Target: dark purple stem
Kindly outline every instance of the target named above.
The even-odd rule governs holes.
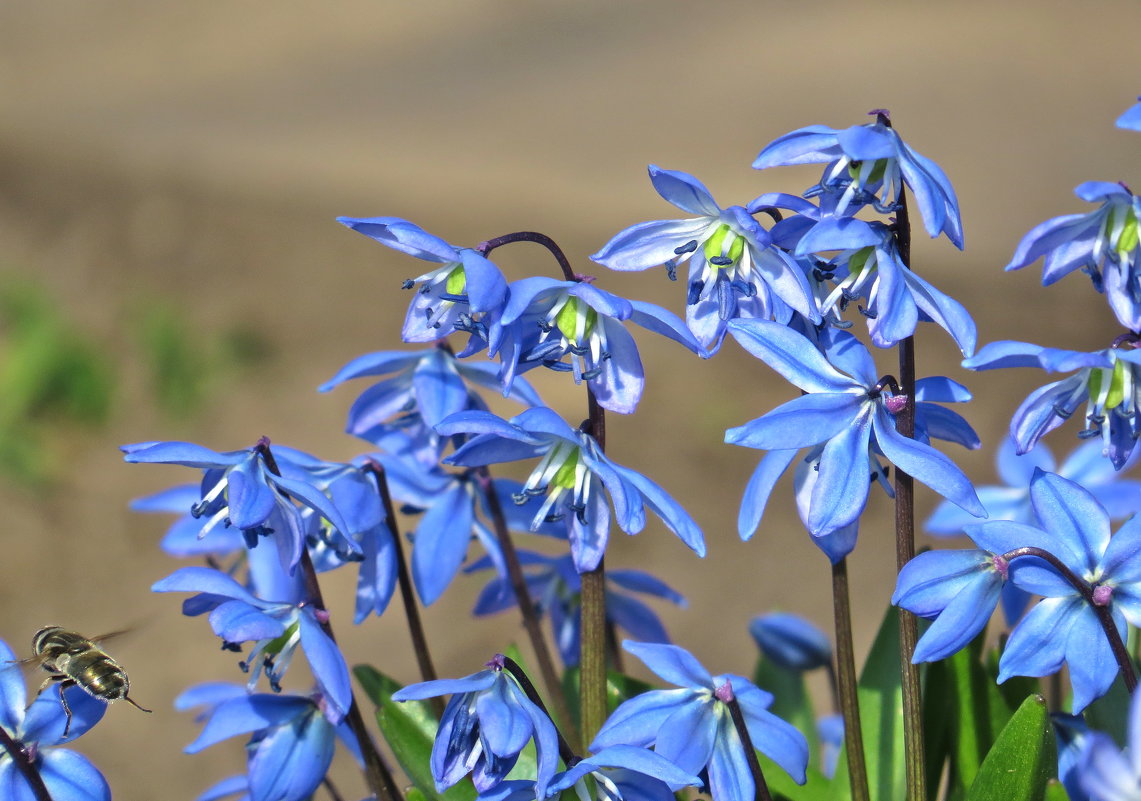
[[[431,681],[439,679],[431,657],[410,574],[407,565],[401,536],[396,524],[396,516],[383,465],[371,459],[364,468],[376,478],[379,495],[383,505],[389,529],[393,539],[398,573],[398,582],[405,611],[406,619],[422,681]],[[442,697],[437,696],[430,699],[431,706],[437,718],[442,717],[445,707]]]
[[[577,281],[582,280],[574,272],[567,258],[555,241],[546,235],[538,232],[523,231],[503,235],[483,242],[477,247],[478,252],[485,256],[495,249],[504,245],[519,242],[530,242],[538,244],[546,248],[553,256],[559,264],[566,281]]]
[[[403,798],[390,771],[379,754],[366,726],[354,692],[346,719],[357,740],[365,766],[365,778],[377,801],[399,801]],[[307,597],[311,605],[322,611],[326,610],[317,576],[307,548],[302,548],[299,566],[302,572]],[[260,452],[268,470],[277,477],[281,472],[271,451],[269,438],[262,436],[255,448]],[[327,614],[317,616],[320,627],[336,646],[336,639]]]
[[[37,801],[52,801],[52,798],[30,756],[21,745],[12,738],[4,728],[0,726],[0,744],[9,754],[17,768],[24,778]]]
[[[860,712],[854,650],[847,563],[845,558],[832,565],[832,579],[836,644],[836,671],[829,662],[829,670],[834,695],[844,720],[844,735],[849,767],[849,782],[852,798],[856,801],[869,801],[870,797]]]
[[[605,592],[605,562],[603,557],[594,570],[581,574],[580,687],[581,726],[586,742],[590,742],[602,727],[607,717],[606,692],[607,683],[606,668],[607,634]],[[592,391],[588,388],[588,420],[583,427],[597,443],[600,451],[604,452],[606,445],[606,426],[605,413]]]
[[[755,784],[755,801],[773,801],[765,780],[762,770],[756,755],[756,750],[748,731],[740,706],[732,689],[731,683],[727,678],[726,683],[715,689],[714,695],[727,705],[735,728],[744,748],[746,760]]]
[[[547,717],[551,717],[541,697],[525,672],[516,662],[509,657],[501,654],[496,657],[501,660],[504,667],[517,681],[530,701],[540,708]],[[582,759],[574,753],[557,724],[555,724],[560,755],[568,769]]]
[[[1093,610],[1108,640],[1128,690],[1132,694],[1137,685],[1137,677],[1126,647],[1119,634],[1108,605],[1096,603],[1092,586],[1076,574],[1052,553],[1037,547],[1027,546],[1014,549],[998,557],[1008,562],[1016,558],[1031,556],[1044,560],[1057,570],[1079,593],[1086,602]]]

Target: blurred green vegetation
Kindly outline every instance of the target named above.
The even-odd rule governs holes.
[[[270,345],[253,329],[235,328],[204,335],[193,330],[190,321],[172,303],[150,302],[127,331],[112,331],[101,337],[79,326],[48,290],[28,279],[0,275],[0,478],[31,489],[46,489],[58,475],[68,445],[80,430],[98,430],[108,425],[126,400],[120,382],[130,360],[140,360],[147,395],[161,415],[184,421],[198,415],[230,374],[239,369],[250,369],[272,357]]]

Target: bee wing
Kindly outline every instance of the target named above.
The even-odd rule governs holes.
[[[88,638],[91,643],[102,642],[126,634],[132,631],[132,628],[127,628]]]

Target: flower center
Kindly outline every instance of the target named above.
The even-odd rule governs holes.
[[[597,317],[597,312],[577,298],[568,297],[554,317],[554,324],[569,343],[576,346],[582,346],[596,325]]]
[[[704,254],[708,263],[715,268],[729,267],[737,263],[743,254],[745,246],[745,239],[731,229],[728,224],[722,223],[706,241],[704,247]]]
[[[1104,607],[1109,605],[1112,599],[1113,593],[1113,587],[1106,585],[1099,585],[1094,587],[1092,593],[1093,601],[1095,605]]]
[[[444,282],[444,290],[447,295],[460,296],[464,294],[466,289],[466,274],[461,263],[456,263],[453,268],[448,274]]]

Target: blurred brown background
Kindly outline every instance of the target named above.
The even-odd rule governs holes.
[[[242,764],[240,740],[184,757],[196,726],[169,705],[194,680],[238,677],[232,654],[220,653],[204,622],[179,616],[179,598],[149,594],[149,585],[178,566],[156,548],[165,521],[127,512],[127,500],[190,477],[176,469],[125,466],[114,447],[121,442],[183,438],[223,450],[247,446],[261,435],[332,458],[351,458],[361,446],[341,433],[345,411],[364,381],[323,397],[314,388],[355,354],[395,347],[407,297],[397,288],[419,265],[335,224],[334,216],[402,215],[456,244],[471,244],[513,230],[541,230],[556,238],[584,272],[600,272],[586,258],[618,230],[639,221],[675,216],[645,178],[647,162],[694,173],[727,205],[770,191],[800,192],[817,178],[817,168],[755,172],[748,167],[762,145],[797,126],[861,124],[870,109],[887,106],[905,139],[941,164],[958,189],[967,251],[918,235],[913,266],[976,313],[982,342],[1015,337],[1073,349],[1103,347],[1117,331],[1102,301],[1079,275],[1043,291],[1038,266],[1010,275],[1000,271],[1024,231],[1049,216],[1086,210],[1071,190],[1082,180],[1141,180],[1141,136],[1112,127],[1141,89],[1135,65],[1141,9],[1135,2],[792,4],[655,0],[552,2],[176,2],[136,0],[9,2],[0,8],[0,267],[9,280],[37,282],[64,316],[115,364],[118,378],[109,425],[97,430],[63,426],[44,442],[58,470],[46,487],[6,486],[0,562],[0,635],[20,651],[38,626],[56,622],[89,633],[136,624],[136,633],[112,649],[130,670],[135,698],[156,710],[150,717],[116,704],[105,723],[77,744],[105,772],[118,799],[191,798]],[[634,541],[617,533],[609,564],[654,570],[690,597],[688,611],[663,610],[674,640],[696,652],[713,672],[749,673],[755,653],[745,627],[753,615],[776,606],[800,612],[829,627],[828,563],[800,530],[783,484],[761,532],[749,544],[737,541],[735,519],[740,492],[759,454],[721,444],[724,429],[760,415],[794,392],[731,344],[711,363],[700,363],[676,346],[641,336],[650,381],[638,416],[609,422],[611,455],[663,483],[705,527],[711,555],[698,561],[655,521]],[[242,329],[258,343],[255,362],[213,378],[197,413],[177,419],[156,407],[133,321],[156,304],[175,309],[206,353],[218,333]],[[966,413],[987,443],[983,453],[952,455],[981,482],[993,481],[992,450],[1015,407],[1041,375],[965,374],[947,337],[934,327],[920,345],[921,373],[947,371],[977,393]],[[468,674],[521,631],[513,618],[471,622],[465,615],[481,582],[468,577],[425,615],[444,675]],[[865,649],[894,583],[888,504],[875,492],[852,566],[860,648]],[[332,582],[334,622],[351,661],[371,660],[406,681],[416,676],[397,608],[354,629],[348,617],[351,580]],[[600,276],[600,286],[682,311],[683,288],[654,273]],[[521,246],[500,252],[510,278],[554,270],[544,252]],[[542,380],[545,397],[575,419],[582,401],[561,382]],[[1049,438],[1057,454],[1074,445],[1072,426]],[[347,798],[364,794],[351,776],[341,782]]]

